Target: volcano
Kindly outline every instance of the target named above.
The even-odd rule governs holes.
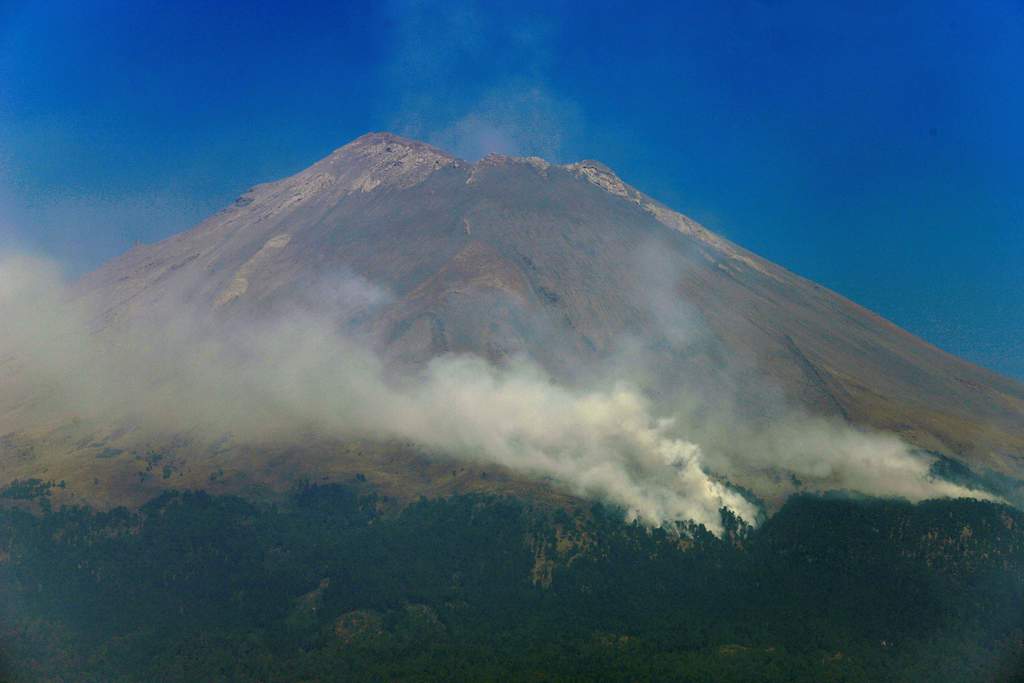
[[[580,382],[608,364],[629,369],[657,401],[682,383],[709,402],[757,385],[759,399],[739,400],[739,410],[769,418],[775,401],[849,424],[894,433],[908,443],[979,470],[1017,478],[1024,476],[1024,385],[946,353],[849,300],[740,247],[623,182],[610,168],[593,160],[557,166],[539,158],[490,155],[472,164],[428,145],[382,132],[360,137],[290,178],[253,187],[229,206],[192,229],[155,244],[139,246],[78,281],[72,296],[100,312],[91,322],[98,336],[160,309],[161,301],[185,301],[207,320],[226,322],[262,318],[329,300],[333,323],[364,340],[393,368],[420,368],[442,354],[477,354],[498,365],[526,355],[562,382]],[[340,277],[367,283],[366,296],[324,297],[333,280]]]

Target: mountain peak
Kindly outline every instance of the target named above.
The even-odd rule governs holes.
[[[455,160],[455,157],[435,147],[420,141],[403,137],[387,131],[375,131],[366,133],[348,143],[335,151],[334,154],[345,151],[364,150],[393,152],[397,149],[413,150]]]
[[[802,411],[898,433],[921,448],[967,457],[972,464],[1017,478],[1023,466],[1012,454],[1024,451],[1024,388],[940,352],[862,308],[735,245],[623,182],[608,166],[592,160],[551,167],[538,158],[489,155],[473,165],[425,144],[386,133],[370,133],[354,140],[295,176],[257,187],[194,230],[131,253],[83,280],[79,290],[102,312],[94,327],[115,341],[136,322],[158,317],[168,302],[187,302],[205,324],[271,320],[276,313],[323,313],[325,323],[348,330],[382,356],[384,365],[419,369],[441,355],[470,353],[498,363],[526,355],[557,380],[574,381],[614,360],[625,349],[638,349],[651,364],[636,364],[653,397],[665,396],[683,382],[718,398],[719,370],[729,383],[769,384],[769,405],[762,407],[758,389],[738,396],[744,411],[771,416],[776,402],[791,401]],[[747,481],[758,495],[779,496],[786,485],[751,472]]]
[[[421,182],[434,171],[447,167],[465,165],[463,161],[428,144],[406,138],[387,132],[370,132],[353,140],[285,182],[292,185],[298,184],[304,188],[313,185],[317,193],[332,188],[332,192],[337,196],[370,191],[383,187],[408,188]]]

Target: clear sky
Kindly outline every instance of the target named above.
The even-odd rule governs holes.
[[[1024,370],[1024,2],[940,2],[707,1],[641,4],[636,2],[259,2],[117,2],[0,0],[0,245],[48,253],[79,274],[141,241],[150,242],[189,227],[254,184],[294,173],[365,131],[388,130],[429,141],[471,160],[487,152],[542,155],[554,161],[598,158],[641,189],[762,255],[854,299],[943,348],[1020,379]]]

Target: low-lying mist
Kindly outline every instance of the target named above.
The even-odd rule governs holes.
[[[813,488],[846,489],[872,495],[919,499],[948,496],[992,497],[930,476],[929,462],[892,435],[862,432],[839,422],[788,410],[766,423],[747,420],[718,401],[711,417],[700,393],[682,391],[670,400],[653,399],[624,363],[609,364],[596,380],[571,385],[559,382],[532,360],[520,356],[498,366],[473,355],[444,355],[415,370],[396,373],[367,344],[342,331],[334,316],[305,307],[266,319],[219,325],[182,303],[166,303],[143,315],[98,329],[95,322],[102,313],[72,295],[53,262],[17,254],[0,257],[0,431],[20,430],[68,419],[132,424],[159,433],[196,428],[254,443],[309,431],[340,438],[403,439],[453,458],[496,464],[529,477],[550,479],[574,494],[615,503],[650,525],[691,518],[718,533],[722,506],[753,523],[759,515],[757,506],[724,482],[743,472],[787,472]],[[341,283],[362,300],[373,285],[351,277]]]

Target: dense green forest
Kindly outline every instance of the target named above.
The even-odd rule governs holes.
[[[1024,633],[1024,514],[1002,505],[962,500],[919,503],[799,495],[755,530],[723,511],[727,531],[719,539],[698,526],[654,530],[623,522],[622,511],[596,505],[569,511],[498,497],[466,496],[420,502],[401,508],[378,498],[366,484],[302,486],[276,505],[192,492],[166,493],[137,512],[42,507],[48,487],[22,482],[0,510],[0,645],[4,678],[16,681],[615,680],[774,681],[956,681],[1021,680]]]

